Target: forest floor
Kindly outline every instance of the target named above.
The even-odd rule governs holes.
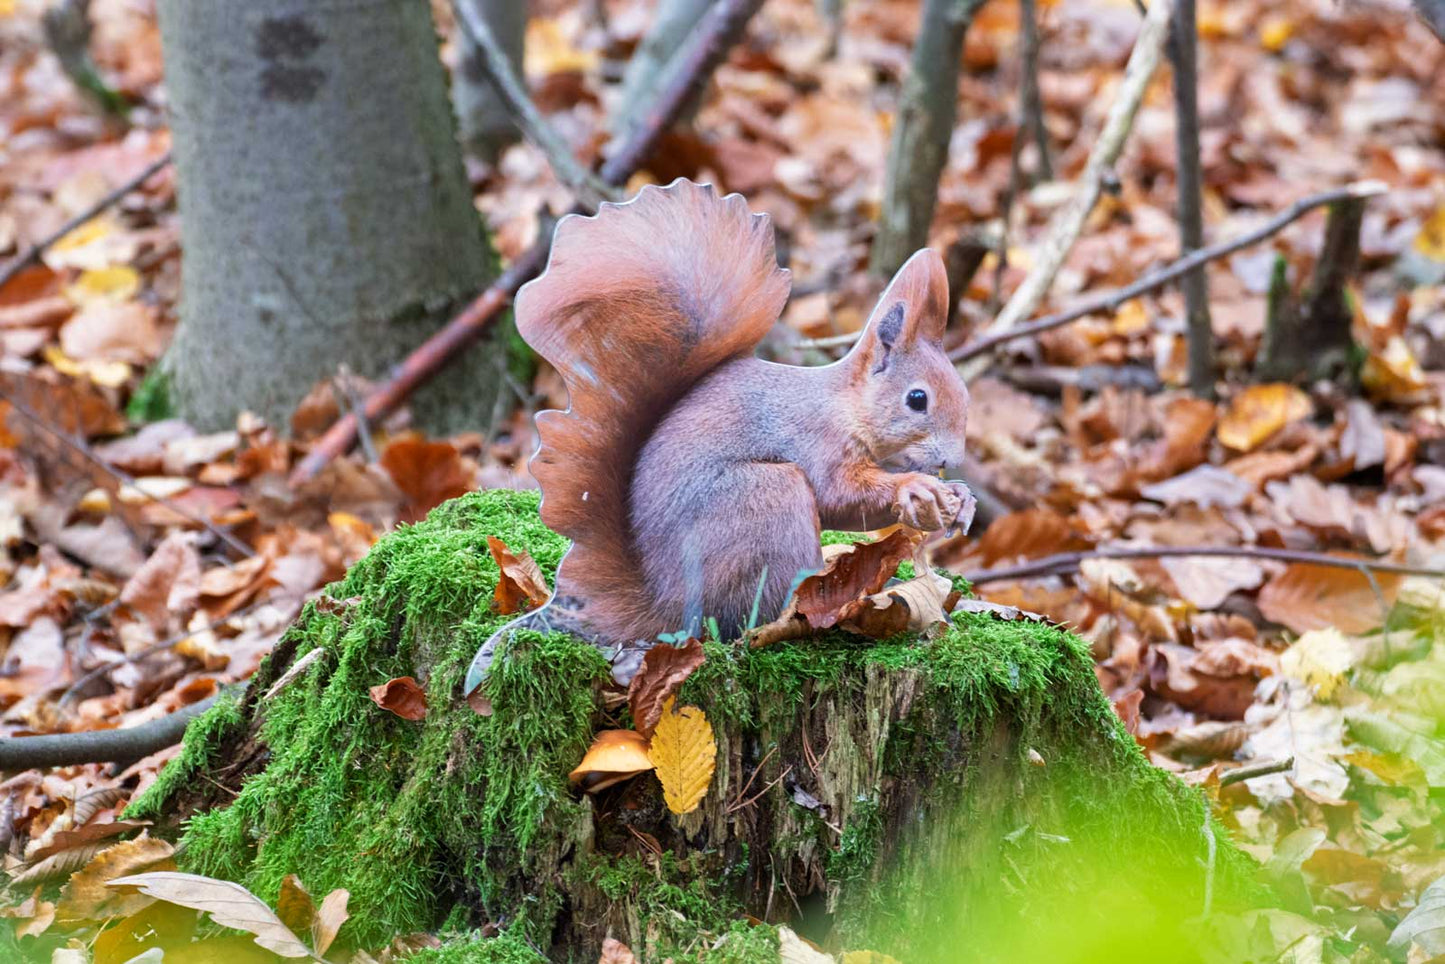
[[[1350,287],[1361,361],[1359,388],[1258,384],[1252,375],[1277,256],[1298,291],[1322,247],[1323,213],[1206,269],[1222,372],[1218,403],[1186,393],[1182,296],[1172,288],[1014,345],[971,385],[974,482],[1010,509],[981,535],[935,545],[935,560],[970,574],[1065,551],[1134,546],[1254,546],[1328,551],[1445,568],[1445,55],[1402,0],[1201,1],[1200,98],[1207,240],[1231,238],[1309,193],[1367,178],[1390,188],[1369,202],[1362,231],[1362,269]],[[247,679],[308,596],[339,577],[382,533],[473,487],[528,486],[533,412],[566,404],[559,378],[545,367],[511,394],[518,407],[494,430],[441,439],[410,432],[404,412],[374,427],[374,448],[334,462],[313,482],[290,488],[287,472],[350,402],[332,382],[318,384],[287,427],[243,416],[232,431],[203,435],[168,414],[150,373],[174,331],[182,257],[172,171],[164,169],[0,288],[0,736],[136,726]],[[1263,925],[1280,954],[1302,961],[1403,957],[1386,938],[1445,867],[1445,582],[1247,558],[1086,559],[1077,574],[981,583],[981,596],[1046,614],[1091,641],[1101,684],[1153,760],[1211,793],[1222,819],[1292,902]],[[691,130],[674,133],[632,187],[682,176],[715,181],[771,215],[794,276],[794,297],[765,348],[776,359],[815,364],[844,350],[813,342],[859,329],[880,287],[865,271],[881,198],[891,119],[918,12],[905,0],[849,4],[836,56],[810,1],[770,0],[717,78]],[[101,77],[132,104],[125,124],[105,115],[73,84],[42,37],[39,0],[0,0],[0,265],[167,152],[159,36],[151,0],[94,0],[91,51]],[[1009,214],[1005,267],[991,254],[963,293],[954,340],[991,315],[1028,272],[1031,248],[1084,165],[1141,19],[1126,0],[1042,4],[1040,81],[1053,177],[1027,184]],[[1155,77],[1117,170],[1118,187],[1093,213],[1047,304],[1122,284],[1177,257],[1173,107],[1167,66]],[[980,228],[1002,229],[1020,80],[1018,6],[990,0],[969,32],[957,123],[931,242],[941,250]],[[527,78],[536,100],[585,161],[599,157],[619,63],[647,23],[648,3],[609,1],[605,29],[576,6],[551,0],[528,29]],[[6,871],[18,876],[81,822],[104,824],[153,779],[175,748],[120,769],[96,764],[10,774],[0,785],[0,846]],[[538,151],[521,144],[492,169],[471,167],[477,200],[505,260],[535,239],[544,209],[571,205]],[[10,887],[1,915],[34,941],[60,932],[53,893],[34,877]],[[55,878],[83,869],[112,841],[83,834],[63,838]],[[1022,152],[1025,173],[1041,168],[1033,146]],[[1231,780],[1242,766],[1276,772]]]

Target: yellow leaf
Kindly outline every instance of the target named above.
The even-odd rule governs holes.
[[[526,33],[527,67],[530,74],[544,76],[566,72],[590,72],[598,62],[597,51],[579,49],[573,46],[556,19],[533,18],[529,21]]]
[[[1427,384],[1422,368],[1403,338],[1397,335],[1390,338],[1382,352],[1370,354],[1361,370],[1361,382],[1371,395],[1386,400],[1403,400],[1423,390]]]
[[[1244,452],[1251,451],[1288,424],[1311,414],[1313,407],[1308,395],[1296,387],[1281,383],[1249,386],[1235,396],[1217,428],[1217,436],[1220,442],[1232,449]]]
[[[114,230],[116,223],[109,216],[101,216],[87,221],[65,235],[50,247],[52,251],[67,251],[80,248],[107,236]]]
[[[672,812],[680,815],[693,811],[706,795],[715,769],[716,745],[711,727],[701,709],[689,706],[674,709],[674,698],[669,698],[664,705],[662,716],[654,731],[648,755],[663,787],[665,801]]]
[[[1261,45],[1268,51],[1272,53],[1278,53],[1284,46],[1293,34],[1295,26],[1288,18],[1281,16],[1272,16],[1260,25],[1259,34]]]
[[[1113,333],[1117,335],[1129,335],[1147,330],[1149,326],[1149,315],[1141,299],[1136,298],[1125,302],[1115,313],[1111,326]]]
[[[1414,241],[1414,249],[1434,261],[1445,261],[1445,205],[1441,205],[1424,223]]]
[[[121,361],[77,360],[65,354],[58,346],[51,345],[42,349],[42,357],[61,374],[69,377],[86,379],[100,387],[115,388],[123,385],[131,378],[132,368],[128,363]]]
[[[1305,633],[1279,657],[1281,669],[1284,675],[1314,686],[1320,699],[1329,699],[1343,681],[1345,673],[1354,665],[1354,651],[1342,633],[1334,628],[1312,630]]]
[[[569,775],[570,780],[588,792],[596,792],[654,767],[648,752],[648,740],[633,730],[606,730],[598,733],[582,760]]]
[[[67,286],[65,292],[68,298],[77,305],[84,305],[101,301],[120,302],[130,300],[140,291],[140,275],[130,266],[119,265],[109,267],[84,270],[73,284]]]

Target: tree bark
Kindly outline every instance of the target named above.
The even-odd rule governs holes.
[[[1178,0],[1175,8],[1170,49],[1174,70],[1177,161],[1176,165],[1177,205],[1181,239],[1181,257],[1204,246],[1202,215],[1202,180],[1197,97],[1197,33],[1195,0]],[[1212,327],[1205,268],[1201,266],[1184,275],[1181,283],[1186,305],[1189,383],[1194,396],[1212,400],[1216,378]]]
[[[461,59],[453,78],[452,97],[457,116],[462,144],[473,155],[489,163],[495,163],[504,149],[520,140],[521,133],[510,111],[487,75],[482,54],[473,38],[464,30],[458,30]],[[523,75],[524,43],[527,20],[527,4],[518,0],[454,0],[453,7],[469,2],[490,27],[513,70],[519,77]]]
[[[1345,286],[1355,272],[1360,258],[1360,230],[1366,201],[1361,198],[1348,198],[1330,205],[1323,246],[1309,285],[1297,307],[1290,304],[1280,269],[1272,279],[1266,325],[1255,374],[1266,380],[1307,380],[1333,377],[1349,371],[1353,346],[1352,315]]]
[[[880,222],[871,253],[871,270],[879,276],[891,276],[915,250],[925,246],[937,199],[938,181],[945,165],[956,116],[958,78],[963,44],[969,27],[983,0],[925,0],[908,72],[902,88],[892,136]]]
[[[239,409],[251,409],[283,429],[291,410],[317,381],[335,375],[342,364],[367,377],[381,377],[491,277],[495,267],[462,167],[430,10],[425,4],[350,0],[319,7],[296,0],[269,0],[227,5],[162,0],[159,7],[179,185],[184,265],[180,328],[165,363],[179,412],[204,430],[231,425]],[[496,361],[479,352],[433,384],[417,400],[415,412],[430,429],[444,432],[486,423],[495,395]]]
[[[623,77],[620,96],[610,124],[614,138],[625,137],[641,119],[640,111],[649,103],[664,80],[668,65],[682,48],[695,27],[704,17],[715,0],[660,0],[653,22],[629,61]]]

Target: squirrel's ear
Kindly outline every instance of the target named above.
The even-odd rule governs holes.
[[[949,296],[946,272],[942,258],[933,249],[921,249],[908,260],[889,283],[869,319],[860,346],[870,355],[870,369],[880,371],[886,367],[889,354],[895,350],[906,350],[920,340],[935,343],[941,342],[946,322]]]

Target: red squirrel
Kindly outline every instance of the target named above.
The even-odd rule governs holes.
[[[516,297],[515,317],[520,336],[563,375],[570,408],[542,412],[535,419],[541,443],[529,466],[542,489],[541,520],[574,543],[557,570],[555,594],[547,606],[510,624],[484,646],[468,677],[468,692],[482,679],[498,639],[515,628],[563,629],[623,650],[680,629],[695,634],[710,616],[725,635],[776,617],[800,574],[821,568],[820,529],[868,530],[899,522],[924,530],[969,527],[975,502],[965,484],[940,478],[963,461],[968,392],[941,346],[948,305],[946,272],[938,253],[921,249],[901,268],[882,295],[860,339],[843,359],[822,367],[796,367],[757,359],[753,351],[779,317],[790,292],[789,272],[778,267],[768,217],[749,213],[742,197],[680,179],[665,188],[647,186],[629,203],[603,204],[597,216],[567,216],[557,225],[547,270]]]

